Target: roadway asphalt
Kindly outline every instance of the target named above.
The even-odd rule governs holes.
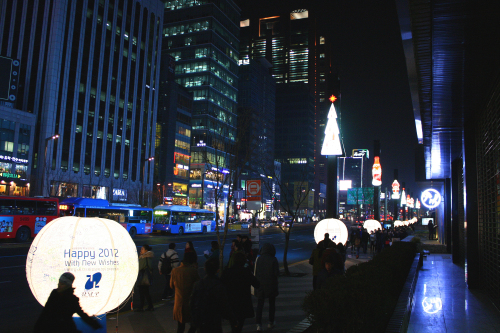
[[[41,305],[36,301],[31,292],[28,285],[25,272],[26,256],[29,249],[30,243],[21,244],[3,240],[0,244],[0,309],[1,332],[31,332],[36,321],[42,309]],[[182,259],[186,241],[192,240],[199,258],[200,275],[204,276],[203,267],[205,260],[202,251],[210,249],[210,242],[216,239],[216,235],[212,233],[203,235],[199,234],[190,234],[181,236],[175,235],[161,235],[157,234],[137,236],[134,240],[138,248],[147,243],[153,247],[156,262],[171,242],[175,242],[180,256]],[[308,258],[315,245],[313,234],[314,225],[295,225],[291,234],[287,260],[290,265],[296,264]],[[277,226],[261,230],[260,243],[269,242],[276,246],[278,262],[283,266],[283,254],[285,243],[285,236]],[[154,277],[154,283],[151,289],[151,294],[154,302],[160,302],[164,284],[164,278],[156,273]],[[225,262],[228,258],[231,240],[238,234],[248,233],[247,229],[229,232],[224,250]],[[125,311],[131,307],[127,304],[123,307]]]

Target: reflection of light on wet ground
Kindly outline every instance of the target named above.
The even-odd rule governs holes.
[[[436,313],[441,310],[442,310],[442,302],[441,298],[437,297],[425,297],[422,302],[422,306],[424,311],[427,313],[432,314]]]

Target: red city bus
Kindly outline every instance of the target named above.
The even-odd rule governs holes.
[[[19,197],[0,197],[0,239],[10,239],[14,238],[19,242],[26,242],[30,237],[34,237],[46,224],[59,216],[59,207],[57,198],[41,198]]]

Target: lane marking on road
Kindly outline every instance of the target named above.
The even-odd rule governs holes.
[[[0,267],[0,269],[16,268],[23,267],[27,267],[24,265],[20,265],[22,266],[16,266],[4,267]]]

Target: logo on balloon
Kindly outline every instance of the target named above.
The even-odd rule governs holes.
[[[88,279],[85,285],[85,290],[89,290],[95,288],[99,288],[98,284],[100,281],[102,277],[102,273],[98,272],[92,275],[87,275]]]

